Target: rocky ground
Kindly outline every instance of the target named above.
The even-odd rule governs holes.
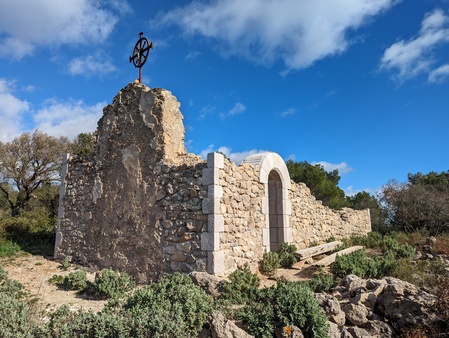
[[[390,277],[365,280],[350,274],[328,293],[315,294],[329,320],[331,338],[386,337],[396,337],[400,330],[420,325],[429,325],[433,324],[440,327],[447,325],[435,309],[436,297],[409,283]],[[43,313],[48,312],[66,303],[70,308],[97,311],[101,310],[105,302],[78,295],[73,291],[64,291],[47,281],[54,275],[60,275],[65,276],[77,267],[71,266],[66,270],[62,269],[61,263],[45,257],[37,255],[24,254],[15,258],[1,259],[0,264],[5,267],[9,274],[9,278],[17,280],[25,286],[25,291],[33,302],[35,310]],[[232,322],[226,319],[218,312],[214,312],[210,328],[203,330],[201,337],[223,338],[228,337],[251,337]],[[274,279],[260,275],[262,286],[269,287],[276,283],[275,279],[296,281],[309,279],[317,272],[317,268],[303,261],[295,264],[292,269],[279,269]],[[196,283],[211,293],[216,293],[222,280],[204,273],[192,274]],[[283,332],[278,333],[277,337],[302,337],[300,330],[293,327],[291,334],[286,336]],[[88,279],[92,281],[94,277],[94,273],[88,273]]]
[[[8,272],[8,278],[19,281],[24,286],[24,290],[33,302],[36,311],[51,311],[60,306],[66,304],[73,309],[78,309],[98,311],[103,307],[106,301],[91,299],[77,295],[75,291],[66,291],[62,290],[55,285],[47,281],[54,275],[60,275],[65,276],[75,269],[74,265],[63,271],[60,263],[49,258],[38,255],[24,254],[14,258],[0,259],[0,263]],[[88,280],[94,280],[94,274],[88,272]]]

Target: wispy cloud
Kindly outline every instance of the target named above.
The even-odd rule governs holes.
[[[216,108],[214,106],[208,105],[204,107],[200,110],[200,112],[198,116],[198,120],[202,120],[206,118],[206,117],[215,113],[216,112]]]
[[[420,30],[417,36],[407,41],[405,40],[398,41],[386,49],[380,63],[381,69],[390,70],[394,72],[394,78],[400,82],[407,80],[421,74],[427,74],[429,82],[436,82],[441,81],[447,77],[448,73],[447,65],[440,66],[436,66],[437,60],[434,59],[434,52],[437,47],[449,43],[449,16],[445,15],[442,10],[438,9],[427,14],[422,21]]]
[[[98,1],[82,0],[64,2],[56,2],[52,0],[29,1],[25,0],[17,0],[13,1],[0,1],[0,56],[13,57],[16,61],[30,55],[39,47],[58,47],[64,44],[74,45],[78,44],[101,43],[108,38],[119,19],[120,15],[128,13],[131,9],[126,0],[110,0],[103,3]]]
[[[223,153],[224,155],[232,161],[239,165],[247,157],[258,153],[267,152],[267,150],[253,149],[243,151],[239,152],[233,152],[231,148],[224,146],[218,147],[220,148],[215,148],[213,144],[211,144],[205,149],[201,151],[200,155],[204,158],[206,158],[208,153],[214,152],[215,151]]]
[[[228,112],[224,113],[220,113],[220,117],[221,119],[225,119],[236,115],[241,114],[246,110],[246,106],[243,104],[239,102],[236,102],[234,105]]]
[[[428,77],[428,81],[432,83],[440,83],[445,81],[445,79],[449,77],[449,64],[447,64],[442,66],[441,66],[431,71]]]
[[[318,60],[344,52],[351,43],[356,43],[347,38],[347,31],[359,28],[384,11],[396,4],[398,0],[340,0],[332,1],[322,0],[308,1],[286,0],[269,1],[261,0],[218,0],[210,2],[193,1],[189,4],[158,16],[155,21],[159,25],[178,25],[186,35],[201,35],[214,39],[217,43],[217,47],[224,56],[239,55],[258,63],[270,64],[277,60],[282,60],[287,69],[300,69],[308,67]]]
[[[324,161],[321,161],[317,162],[311,162],[312,165],[314,165],[318,164],[322,166],[323,166],[324,170],[328,171],[329,172],[337,169],[340,175],[341,175],[351,172],[349,171],[353,171],[353,168],[352,168],[345,162],[338,163],[336,164]]]
[[[109,73],[115,72],[117,69],[113,64],[111,58],[107,56],[104,52],[98,52],[93,55],[88,55],[83,57],[79,57],[72,60],[68,65],[68,70],[70,74],[75,75],[81,75],[89,77],[92,76],[103,76]]]
[[[186,62],[187,61],[191,61],[197,58],[201,55],[201,52],[197,51],[193,51],[189,52],[185,57]]]
[[[287,117],[296,115],[297,112],[295,108],[289,108],[277,114],[278,115],[282,117]]]

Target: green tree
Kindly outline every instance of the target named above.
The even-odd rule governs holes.
[[[90,155],[94,152],[96,143],[97,133],[95,132],[93,133],[80,133],[76,138],[74,142],[74,146],[73,151],[75,154],[82,155]]]
[[[340,177],[337,169],[330,172],[326,171],[323,166],[319,164],[313,165],[305,161],[299,162],[295,162],[290,159],[287,163],[287,167],[292,180],[297,183],[301,182],[305,183],[315,197],[323,202],[323,204],[333,209],[337,209],[348,206],[344,191],[338,187]]]
[[[380,231],[384,230],[386,226],[387,214],[385,210],[380,206],[378,199],[374,196],[365,191],[360,192],[353,196],[347,196],[346,198],[350,208],[358,210],[370,209],[371,224],[373,231]]]
[[[0,142],[0,191],[8,202],[12,216],[18,216],[21,212],[29,203],[35,191],[44,184],[55,182],[60,179],[61,161],[61,155],[70,151],[71,147],[71,142],[65,137],[55,138],[37,130],[33,133],[24,133],[10,142]]]

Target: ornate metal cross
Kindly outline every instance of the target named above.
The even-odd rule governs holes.
[[[136,68],[139,68],[139,83],[142,83],[142,68],[145,63],[147,60],[149,53],[150,49],[154,49],[154,45],[153,42],[149,43],[147,39],[143,36],[144,32],[140,32],[139,34],[140,38],[135,45],[133,51],[132,56],[129,57],[129,62],[131,63],[132,62]]]

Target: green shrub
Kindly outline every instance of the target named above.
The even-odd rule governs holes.
[[[64,278],[62,285],[63,288],[67,290],[73,290],[82,292],[83,291],[87,288],[88,284],[86,276],[87,276],[86,271],[82,270],[77,270],[75,271],[70,273],[66,276]]]
[[[287,243],[281,243],[281,248],[278,255],[279,257],[279,263],[281,267],[286,268],[291,268],[297,261],[297,257],[293,254],[295,253],[297,249],[295,245],[291,245]]]
[[[131,290],[135,287],[135,283],[129,275],[124,272],[119,272],[112,269],[104,269],[95,279],[94,284],[94,288],[98,297],[106,299],[111,298],[122,298],[127,292]]]
[[[314,275],[312,279],[307,282],[312,291],[317,292],[328,292],[331,288],[333,286],[333,282],[334,282],[332,274],[326,273],[325,273],[321,270],[318,275]]]
[[[354,274],[362,278],[373,278],[377,277],[378,272],[377,268],[377,262],[373,259],[369,258],[366,254],[365,250],[361,249],[353,252],[346,255],[338,255],[336,258],[334,263],[331,267],[331,271],[334,276],[338,278],[342,278],[347,275]]]
[[[48,279],[48,283],[53,284],[58,286],[62,286],[64,283],[64,281],[65,277],[61,275],[55,275]]]
[[[19,282],[9,279],[7,271],[0,265],[0,337],[9,338],[18,338],[33,337],[32,331],[34,323],[30,318],[29,308],[26,303],[21,300],[22,296],[21,291],[23,287]]]
[[[228,277],[229,281],[223,285],[223,288],[220,297],[221,300],[227,300],[235,304],[245,304],[247,301],[255,299],[258,293],[258,289],[260,285],[260,281],[259,277],[251,272],[247,263],[244,267],[240,267],[232,272]]]
[[[69,269],[70,265],[70,259],[67,257],[66,257],[60,262],[61,266],[60,268],[65,271]]]
[[[20,246],[17,244],[9,240],[4,239],[0,239],[0,257],[9,257],[14,255],[18,252],[20,251]]]
[[[270,276],[274,275],[276,271],[280,266],[280,261],[279,256],[277,252],[266,252],[268,253],[264,253],[262,261],[260,262],[260,266],[263,273],[269,276]]]
[[[248,331],[256,337],[272,337],[274,333],[275,325],[283,326],[290,325],[295,325],[299,327],[307,338],[311,337],[318,338],[328,337],[329,328],[326,315],[320,307],[311,289],[303,283],[295,282],[279,282],[276,287],[269,288],[261,290],[258,301],[248,305],[238,313],[241,320],[247,325]]]
[[[67,305],[63,305],[52,314],[49,321],[44,324],[37,327],[35,337],[44,338],[61,338],[84,337],[107,338],[111,337],[120,338],[126,338],[131,337],[131,319],[124,313],[103,311],[96,314],[91,312],[75,311],[71,311]],[[142,335],[141,338],[146,337]]]
[[[200,330],[213,308],[213,299],[200,288],[193,283],[188,275],[177,273],[170,275],[166,275],[161,282],[140,288],[126,301],[123,307],[132,319],[132,337],[197,337]]]

